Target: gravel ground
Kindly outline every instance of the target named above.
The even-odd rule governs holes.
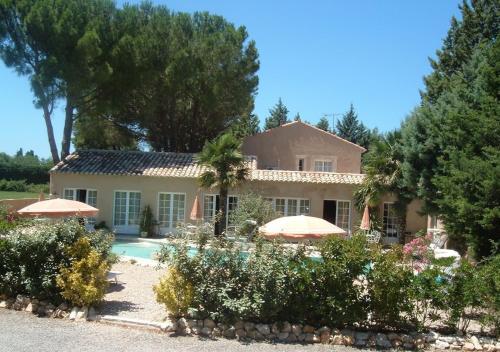
[[[147,266],[125,262],[119,262],[113,266],[111,270],[122,272],[118,277],[118,284],[111,283],[109,287],[103,303],[100,307],[101,314],[108,315],[154,321],[162,321],[166,318],[165,307],[157,303],[152,288],[153,285],[158,283],[160,276],[164,274],[164,269],[158,270],[152,266]]]
[[[339,351],[357,351],[352,348],[323,345],[280,344],[258,343],[244,344],[234,340],[209,340],[192,337],[176,337],[147,330],[127,328],[98,323],[83,322],[79,323],[63,320],[44,318],[39,318],[29,313],[0,309],[0,352],[20,352],[29,351],[44,352],[63,351],[82,352],[93,351],[112,352],[117,351],[158,352],[190,351],[203,352],[215,351],[256,352],[301,351],[308,352]]]

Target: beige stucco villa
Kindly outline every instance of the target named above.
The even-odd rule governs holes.
[[[210,221],[218,210],[218,190],[199,189],[197,178],[204,169],[195,163],[195,154],[156,152],[89,150],[79,150],[70,155],[51,170],[50,188],[53,196],[83,201],[100,209],[99,217],[91,221],[103,221],[117,233],[138,234],[141,209],[147,205],[151,206],[161,233],[173,232],[179,222],[190,222],[189,218],[196,196],[201,200],[204,220]],[[248,157],[249,179],[241,186],[231,190],[228,202],[229,212],[238,205],[238,196],[250,191],[261,195],[271,201],[275,210],[285,215],[296,215],[305,214],[323,218],[352,233],[359,224],[360,215],[353,206],[353,192],[363,179],[361,172],[361,156],[365,149],[330,133],[301,122],[294,122],[245,138],[242,152]],[[380,205],[380,213],[383,218],[386,243],[399,241],[402,235],[397,232],[396,219],[389,195]],[[413,233],[427,227],[427,217],[419,214],[420,204],[416,200],[410,204],[407,216],[407,231]]]

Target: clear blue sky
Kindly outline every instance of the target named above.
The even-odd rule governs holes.
[[[394,130],[419,101],[419,91],[423,86],[422,77],[430,71],[428,56],[434,56],[448,30],[451,16],[459,13],[457,0],[374,1],[358,0],[343,1],[337,0],[312,1],[238,0],[175,0],[171,1],[155,1],[177,11],[189,11],[204,10],[221,15],[237,25],[245,25],[251,39],[255,40],[260,54],[259,86],[255,109],[262,122],[273,105],[281,98],[290,111],[290,119],[299,111],[302,119],[315,123],[323,114],[344,113],[352,101],[361,119],[369,128],[377,127],[382,131]],[[26,77],[19,77],[0,62],[0,151],[11,154],[21,147],[25,150],[32,149],[41,156],[48,158],[50,154],[41,111],[34,108],[32,94]],[[53,121],[57,142],[60,146],[63,121],[62,103]]]

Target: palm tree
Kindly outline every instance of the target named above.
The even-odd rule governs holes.
[[[220,216],[216,216],[215,231],[215,235],[222,235],[226,227],[228,190],[247,178],[248,170],[245,165],[245,159],[241,152],[241,141],[231,133],[225,133],[211,142],[206,142],[202,150],[197,156],[197,160],[199,164],[209,167],[209,169],[203,172],[199,178],[199,182],[202,187],[210,188],[215,186],[219,188],[220,206]]]
[[[356,207],[361,211],[366,206],[373,208],[378,205],[382,196],[387,193],[391,193],[395,195],[397,199],[394,205],[397,213],[400,219],[400,233],[404,233],[406,226],[406,215],[407,207],[413,198],[412,192],[404,185],[402,175],[402,164],[403,156],[401,148],[401,135],[400,131],[394,131],[388,133],[380,139],[373,141],[368,152],[365,156],[363,169],[366,177],[360,187],[356,190],[354,195]],[[375,211],[370,213],[375,215]]]

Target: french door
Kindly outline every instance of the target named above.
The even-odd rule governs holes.
[[[141,193],[133,191],[115,191],[114,194],[113,230],[122,234],[139,234],[139,227],[141,203]]]

